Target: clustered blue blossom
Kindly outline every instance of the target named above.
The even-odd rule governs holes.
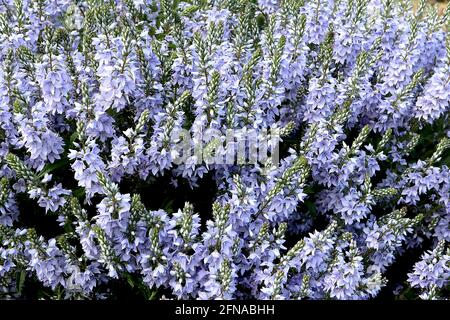
[[[0,2],[0,297],[9,299],[27,296],[27,286],[37,288],[37,297],[54,299],[115,298],[114,283],[124,283],[145,298],[192,299],[370,299],[387,290],[400,297],[439,299],[450,298],[450,34],[450,8],[442,15],[422,0],[414,12],[408,3],[391,0],[219,0],[215,1],[133,0],[4,0]],[[186,129],[193,137],[188,147],[211,146],[228,130],[263,130],[276,127],[282,134],[279,164],[266,162],[224,164],[200,159],[194,154],[182,161],[172,134]],[[172,189],[190,188],[195,195],[203,181],[211,178],[215,194],[206,209],[193,200],[178,206],[163,201],[150,191],[140,192],[136,185],[159,186],[159,182],[168,177]],[[409,256],[402,280],[389,278],[389,271],[402,259]],[[56,222],[56,231],[44,232],[48,218]],[[33,224],[29,216],[37,216],[43,220]],[[215,150],[225,156],[225,148]]]

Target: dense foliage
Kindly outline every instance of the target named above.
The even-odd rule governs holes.
[[[123,297],[221,299],[366,299],[374,297],[421,298],[448,298],[450,273],[450,155],[450,35],[450,9],[441,16],[423,0],[413,14],[410,1],[378,0],[259,0],[191,0],[1,0],[0,9],[0,296],[4,298],[119,298]],[[222,144],[229,130],[243,138],[269,129],[282,139],[266,141],[268,156],[264,158],[222,161],[232,146]],[[192,136],[180,151],[180,132]],[[254,146],[244,143],[244,151],[248,151]]]

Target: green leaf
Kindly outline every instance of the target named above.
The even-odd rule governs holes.
[[[127,281],[131,288],[134,288],[135,285],[133,280],[131,276],[127,275],[126,274]]]
[[[263,14],[259,14],[256,18],[257,25],[259,30],[265,29],[264,28],[266,23],[266,19],[264,15]]]
[[[21,270],[21,271],[17,273],[17,282],[16,287],[17,285],[17,291],[20,296],[21,296],[24,285],[26,277],[26,272],[25,270]]]
[[[65,157],[51,164],[46,165],[42,171],[38,174],[39,179],[40,178],[44,177],[45,174],[49,173],[65,166],[69,164],[69,159]]]
[[[317,210],[315,205],[313,201],[309,200],[306,200],[304,203],[306,207],[307,207],[309,212],[310,212],[312,216],[316,216],[317,214]]]
[[[78,136],[78,134],[76,131],[72,133],[69,139],[69,145],[73,145],[73,143],[77,140]]]
[[[80,187],[74,190],[73,191],[73,196],[80,200],[82,200],[85,194],[85,189],[84,187]]]
[[[150,300],[155,300],[157,297],[157,291],[155,290],[152,291],[151,290],[147,296],[147,299]]]

